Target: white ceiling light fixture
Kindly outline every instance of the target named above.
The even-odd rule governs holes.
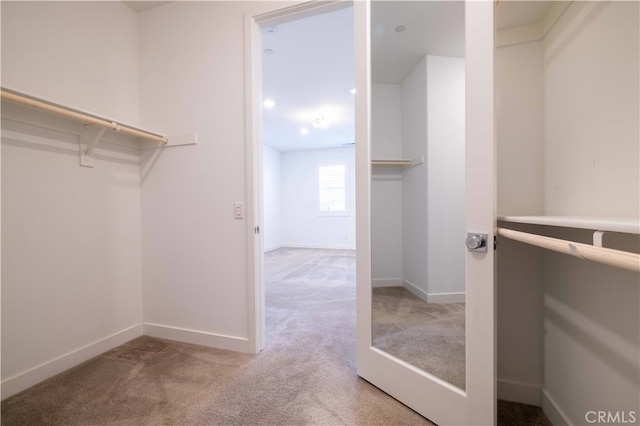
[[[265,99],[263,103],[264,107],[267,109],[273,109],[275,105],[275,101],[272,99]]]
[[[301,128],[300,130],[300,134],[303,136],[307,135],[309,134],[309,130],[306,128]]]
[[[355,95],[356,93],[356,89],[355,87],[351,89],[350,88],[350,93]]]
[[[406,30],[406,26],[404,25],[399,25],[395,27],[395,31],[399,33],[404,32]]]
[[[264,54],[269,55],[273,54],[275,52],[271,49],[265,49],[264,52]]]
[[[313,122],[313,126],[316,128],[320,128],[325,129],[323,128],[328,128],[330,123],[326,116],[322,114],[314,118]]]

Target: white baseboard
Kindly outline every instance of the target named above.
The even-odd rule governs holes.
[[[415,296],[422,300],[426,303],[433,303],[429,301],[429,295],[421,289],[412,283],[406,280],[402,280],[402,286],[411,293]]]
[[[400,278],[388,278],[384,279],[372,279],[372,288],[393,287],[402,287],[403,285],[403,280]]]
[[[570,421],[569,423],[568,417],[558,405],[552,397],[544,390],[542,390],[542,407],[543,411],[547,417],[554,426],[558,426],[563,425],[574,426]]]
[[[267,247],[264,248],[264,252],[268,252],[271,251],[276,250],[283,247],[284,246],[280,244],[276,244],[278,245],[275,245]]]
[[[318,244],[308,243],[310,244],[302,243],[287,243],[281,245],[281,248],[297,248],[320,249],[327,249],[350,250],[354,250],[356,249],[355,245],[340,245],[322,244]]]
[[[434,304],[459,303],[465,303],[465,292],[447,293],[428,293],[418,287],[410,282],[403,280],[403,287],[414,295],[422,300],[427,303]]]
[[[55,375],[63,372],[81,363],[99,355],[125,343],[141,335],[143,329],[141,324],[123,330],[74,350],[2,381],[0,393],[4,399],[16,394],[49,378]]]
[[[245,353],[255,353],[251,349],[248,339],[205,332],[162,325],[150,323],[143,323],[143,329],[144,335],[187,343]]]
[[[538,406],[542,406],[542,391],[540,386],[538,385],[505,379],[498,379],[497,384],[497,394],[499,399],[531,405]]]

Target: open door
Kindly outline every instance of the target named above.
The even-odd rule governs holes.
[[[493,79],[493,1],[439,2],[357,1],[355,7],[357,243],[357,369],[360,376],[437,424],[496,424],[494,247],[495,195]],[[418,46],[410,37],[417,36],[424,42],[420,54],[408,59],[402,56]]]

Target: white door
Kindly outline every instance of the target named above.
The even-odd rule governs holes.
[[[394,158],[375,158],[372,152],[372,129],[377,128],[371,114],[373,89],[371,76],[372,59],[372,23],[371,18],[372,8],[379,7],[380,2],[356,1],[355,6],[356,121],[357,249],[357,369],[360,376],[437,424],[494,424],[496,419],[495,320],[494,262],[493,243],[495,224],[493,78],[493,1],[469,1],[459,5],[463,13],[464,42],[463,77],[464,114],[463,153],[464,182],[461,232],[440,244],[425,244],[424,261],[428,276],[423,287],[415,283],[420,278],[407,278],[411,268],[410,261],[405,259],[402,277],[376,277],[395,279],[377,280],[371,270],[382,267],[373,253],[376,234],[372,218],[379,214],[372,206],[372,189],[399,194],[393,185],[404,185],[402,220],[398,220],[398,225],[406,239],[413,238],[417,244],[437,231],[426,226],[415,233],[421,233],[417,239],[406,227],[412,213],[406,212],[410,179],[422,173],[427,177],[436,172],[440,164],[430,163],[439,155],[437,148],[425,147],[421,164],[413,153],[414,164],[382,173],[377,171],[376,167],[392,169],[394,165],[372,166],[372,160],[394,160]],[[463,370],[456,380],[449,376],[447,359],[437,367],[422,366],[414,360],[423,352],[425,359],[436,359],[438,355],[431,353],[437,342],[427,323],[422,327],[413,323],[413,332],[428,334],[422,342],[420,335],[413,339],[418,345],[408,350],[393,350],[374,342],[376,335],[374,294],[392,295],[401,293],[411,297],[408,293],[420,296],[441,312],[463,306],[463,332],[462,353],[451,355],[451,364],[455,358]],[[438,292],[433,272],[447,263],[447,255],[440,261],[432,260],[452,249],[460,252],[463,291]],[[402,115],[416,113],[407,97],[413,92],[407,87],[408,77],[400,82],[374,87],[403,106]],[[419,27],[429,25],[415,20],[420,14],[414,12],[411,22],[395,22],[391,28],[374,27],[374,36],[385,31],[391,36],[405,36]],[[466,233],[486,234],[488,251],[468,251],[465,245]],[[437,78],[438,72],[431,72],[430,66],[449,61],[438,53],[438,58],[425,57],[426,78]],[[436,194],[419,193],[427,207]],[[429,21],[442,28],[449,26],[441,18]],[[404,141],[398,150],[401,159],[409,149]],[[377,173],[384,175],[384,179],[375,181]],[[383,226],[394,227],[390,218]],[[402,314],[413,309],[403,305]],[[424,133],[436,138],[428,128]],[[393,125],[389,124],[384,130],[390,132]],[[407,252],[407,241],[400,242]],[[394,2],[403,4],[429,2]],[[410,132],[403,128],[405,139]],[[395,12],[387,11],[385,16],[391,16]],[[380,119],[380,107],[375,116]],[[390,255],[382,260],[390,262]],[[434,119],[434,125],[443,120]]]

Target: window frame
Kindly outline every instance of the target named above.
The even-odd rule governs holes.
[[[345,217],[349,216],[349,172],[348,174],[349,167],[347,159],[336,159],[334,160],[325,160],[317,161],[316,166],[316,185],[315,189],[316,209],[316,215],[322,217]],[[320,171],[322,166],[335,166],[340,165],[344,166],[344,210],[326,211],[321,210],[320,193]]]

